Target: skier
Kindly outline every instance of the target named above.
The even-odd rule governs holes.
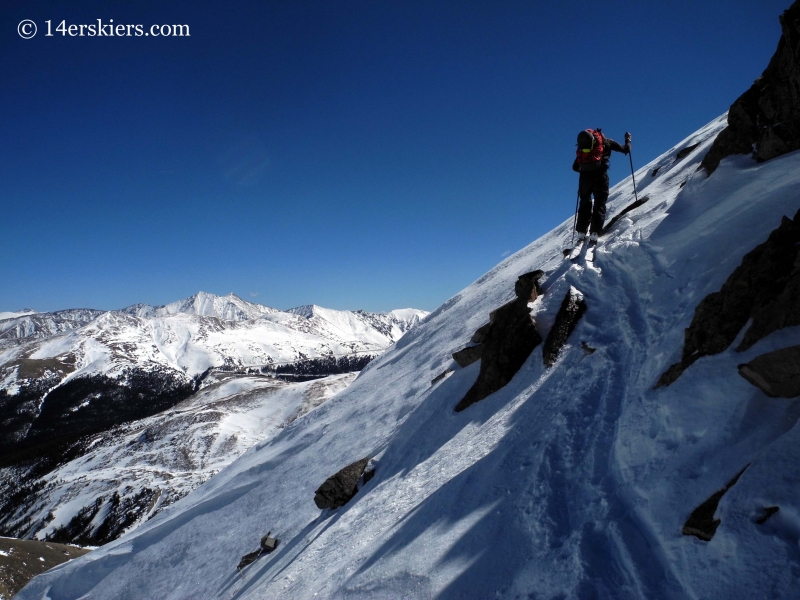
[[[631,151],[631,134],[626,132],[624,146],[602,134],[601,129],[594,130],[588,129],[579,133],[575,160],[572,167],[574,171],[579,172],[579,192],[580,202],[578,210],[576,229],[578,233],[578,244],[584,243],[591,224],[590,243],[595,243],[604,226],[606,210],[606,203],[609,193],[609,182],[608,173],[611,150],[627,154]],[[594,204],[591,203],[594,195]]]

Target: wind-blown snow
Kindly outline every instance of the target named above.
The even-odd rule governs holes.
[[[509,258],[451,299],[364,370],[348,389],[260,445],[132,534],[34,579],[19,595],[20,599],[111,598],[738,598],[795,597],[800,566],[800,498],[795,491],[800,472],[800,407],[792,401],[768,398],[736,374],[736,365],[766,351],[800,342],[798,327],[776,332],[741,354],[732,350],[698,360],[670,388],[653,389],[657,377],[680,356],[684,332],[700,299],[718,288],[749,250],[766,239],[784,214],[795,215],[800,197],[800,151],[758,165],[745,156],[727,158],[710,178],[695,169],[725,120],[722,116],[636,173],[648,203],[628,214],[598,246],[593,264],[563,262],[560,251],[570,240],[571,219]],[[589,307],[554,368],[544,369],[540,345],[507,386],[459,414],[452,409],[478,376],[478,362],[431,386],[431,379],[454,365],[450,354],[464,345],[494,309],[512,298],[515,278],[536,268],[546,271],[545,294],[531,308],[544,336],[570,285],[581,291]],[[318,511],[313,502],[314,489],[340,468],[367,455],[376,457],[376,475],[349,504],[337,511]],[[711,543],[680,535],[687,515],[747,464],[751,465],[721,501],[717,515],[723,521]],[[238,574],[235,566],[269,529],[282,541],[278,549]],[[634,200],[630,179],[614,187],[609,202],[611,216]],[[753,524],[753,514],[771,504],[782,508],[764,527]],[[700,143],[688,157],[675,161],[676,150]],[[580,349],[581,340],[598,350],[590,355]]]

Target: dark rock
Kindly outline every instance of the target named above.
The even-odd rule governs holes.
[[[585,341],[581,341],[581,348],[588,354],[593,354],[596,350],[596,348],[590,347]]]
[[[260,545],[260,549],[263,553],[267,554],[272,552],[276,549],[280,542],[277,538],[271,537],[271,532],[269,532],[261,538]]]
[[[681,532],[685,535],[692,535],[704,541],[710,541],[713,537],[722,520],[715,519],[714,515],[722,497],[738,480],[749,465],[748,464],[731,480],[727,483],[725,487],[715,493],[693,511],[683,527]]]
[[[554,365],[558,358],[559,354],[587,307],[582,295],[576,288],[570,287],[559,309],[553,326],[548,335],[543,348],[543,357],[545,366],[550,367]]]
[[[755,519],[755,523],[759,525],[763,525],[770,518],[780,510],[778,506],[771,506],[767,507],[763,507],[761,516]]]
[[[539,282],[544,274],[541,269],[521,275],[515,283],[516,299],[490,313],[490,323],[480,329],[486,328],[481,346],[481,368],[476,382],[457,405],[454,411],[459,412],[505,386],[524,363],[534,348],[542,342],[527,304],[543,294]]]
[[[800,148],[800,36],[800,2],[796,2],[780,16],[782,32],[777,49],[766,69],[750,88],[733,103],[728,114],[728,125],[717,137],[701,163],[710,175],[717,167],[722,159],[733,154],[752,154],[759,161],[764,161]]]
[[[800,251],[795,258],[792,270],[782,291],[771,301],[767,302],[753,311],[753,320],[737,350],[742,351],[749,349],[757,342],[773,332],[786,327],[800,325]]]
[[[491,325],[491,323],[487,323],[478,329],[477,329],[471,338],[470,341],[476,344],[481,344],[485,339]]]
[[[239,564],[237,565],[237,569],[240,571],[254,562],[261,556],[262,552],[260,549],[253,552],[247,554],[242,557]]]
[[[637,208],[645,203],[649,200],[649,196],[644,196],[625,207],[621,212],[616,215],[607,223],[602,232],[602,236],[608,233],[624,215]]]
[[[765,316],[759,318],[759,332],[768,330],[766,323],[793,322],[798,317],[791,312],[797,291],[789,286],[800,242],[800,210],[792,220],[783,217],[781,225],[771,233],[767,240],[745,255],[741,263],[728,278],[719,291],[709,294],[698,304],[691,325],[686,329],[681,361],[671,366],[661,377],[656,386],[671,385],[681,373],[700,357],[720,353],[728,348],[753,314]],[[771,318],[772,307],[779,305],[784,308],[784,320]],[[749,336],[749,329],[744,340],[750,340],[755,336]],[[787,294],[786,299],[781,299],[785,290]]]
[[[694,144],[686,147],[677,152],[676,156],[676,160],[681,160],[690,154],[694,150],[699,146],[699,142],[698,144]]]
[[[453,370],[452,369],[448,369],[443,372],[435,377],[431,382],[432,386],[436,384],[443,379],[449,374],[453,372]]]
[[[481,358],[482,350],[483,349],[482,345],[475,345],[473,346],[469,346],[452,354],[453,358],[458,365],[463,368],[475,362]]]
[[[651,175],[653,177],[656,177],[657,174],[660,169],[660,167],[658,167],[652,170]]]
[[[519,276],[515,284],[515,292],[517,299],[526,303],[536,300],[542,293],[539,281],[544,274],[542,270],[536,270]]]
[[[800,345],[782,349],[761,355],[750,362],[738,366],[739,374],[770,397],[793,398],[800,396]]]
[[[317,507],[321,509],[329,508],[334,509],[343,506],[355,496],[358,490],[359,481],[364,473],[370,458],[366,457],[345,467],[329,478],[316,490],[314,500]]]
[[[681,183],[679,187],[679,188],[683,188],[688,182],[689,180],[688,178],[682,182]]]

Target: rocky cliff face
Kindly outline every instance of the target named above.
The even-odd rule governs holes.
[[[782,34],[776,51],[767,68],[748,90],[733,103],[728,114],[728,127],[721,132],[700,165],[711,175],[722,159],[733,154],[752,154],[760,163],[800,148],[800,0],[798,0],[780,16]]]

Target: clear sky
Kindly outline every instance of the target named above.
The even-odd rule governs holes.
[[[162,305],[200,291],[228,293],[282,309],[309,303],[343,309],[435,308],[497,263],[573,214],[577,180],[571,168],[577,131],[596,126],[618,141],[632,131],[634,164],[639,167],[726,110],[766,67],[780,36],[778,17],[790,0],[631,2],[540,1],[236,0],[106,2],[3,0],[0,10],[0,220],[0,309],[120,308],[138,302]],[[62,36],[57,26],[98,24],[108,25],[189,25],[189,37],[139,36]],[[630,174],[626,156],[612,155],[611,184]],[[37,35],[23,40],[17,26],[26,18],[37,24]]]

